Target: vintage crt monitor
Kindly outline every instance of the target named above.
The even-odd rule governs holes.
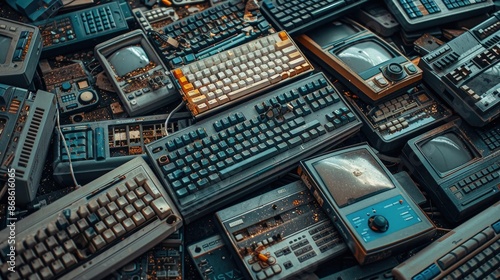
[[[56,111],[56,105],[55,94],[39,90],[35,94],[23,89],[0,84],[0,181],[7,181],[10,170],[15,169],[16,197],[16,204],[25,204],[31,201],[35,198],[42,173],[52,134],[55,125]]]
[[[26,88],[31,84],[41,53],[42,44],[40,31],[37,27],[3,18],[0,18],[0,83],[8,84],[13,86]]]
[[[390,172],[383,165],[369,145],[360,145],[339,150],[300,162],[299,173],[301,178],[335,225],[360,264],[367,264],[390,256],[416,244],[421,244],[431,238],[435,232],[435,226],[413,201]]]
[[[426,55],[420,60],[419,65],[424,71],[423,77],[424,81],[437,91],[444,100],[467,122],[473,126],[483,126],[500,116],[500,11],[496,14],[459,36]]]
[[[130,32],[116,37],[100,44],[95,47],[95,54],[116,91],[125,109],[130,116],[142,115],[159,108],[180,98],[180,94],[176,89],[172,82],[171,77],[165,66],[156,53],[142,30],[135,30]]]
[[[498,120],[482,128],[473,128],[461,119],[458,118],[448,123],[410,140],[403,148],[402,159],[410,174],[414,177],[437,204],[444,216],[452,222],[460,222],[470,217],[500,199],[500,125]]]
[[[350,90],[366,102],[371,103],[376,103],[385,99],[401,94],[403,89],[407,88],[420,80],[422,76],[421,70],[397,50],[375,34],[352,20],[345,19],[327,24],[313,31],[298,36],[296,40],[308,49],[326,69],[332,72],[340,81],[348,86]]]

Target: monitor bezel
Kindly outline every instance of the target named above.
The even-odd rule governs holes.
[[[327,153],[314,158],[303,162],[308,171],[310,177],[313,178],[314,183],[318,185],[319,189],[322,189],[325,194],[331,201],[335,203],[335,207],[339,209],[347,209],[355,204],[359,204],[386,192],[389,192],[397,190],[399,186],[399,184],[396,180],[392,174],[384,165],[380,163],[377,157],[371,149],[370,150],[366,144],[361,146],[353,146],[352,148],[348,148]],[[365,151],[374,158],[374,163],[376,163],[382,172],[384,172],[391,183],[393,187],[386,189],[384,189],[367,194],[360,197],[355,200],[342,205],[338,204],[333,195],[329,190],[330,189],[325,183],[321,176],[316,169],[314,165],[323,160],[329,158],[343,154],[354,152],[360,152]]]
[[[329,54],[337,59],[339,63],[343,65],[345,69],[348,69],[350,73],[352,73],[360,77],[364,80],[367,80],[376,75],[382,72],[382,69],[386,66],[392,63],[401,64],[407,63],[409,61],[391,46],[389,44],[373,34],[366,34],[368,35],[352,37],[341,45],[335,46],[328,50]],[[392,58],[386,61],[373,66],[365,70],[360,72],[356,72],[346,63],[338,56],[338,54],[348,48],[364,42],[370,42],[370,41],[376,44],[381,47],[393,56]]]
[[[311,34],[316,34],[320,32],[321,32],[321,30],[316,28],[313,32],[309,32],[305,34],[307,36],[321,48],[325,50],[333,46],[333,47],[353,38],[358,36],[363,33],[367,32],[367,29],[363,26],[356,22],[350,19],[346,18],[342,18],[342,19],[335,20],[328,23],[328,25],[331,24],[338,22],[339,23],[350,26],[350,27],[358,32],[355,33],[347,36],[330,42],[327,44],[323,45],[319,45],[319,44]],[[324,26],[320,26],[320,27],[324,27],[327,25],[322,25]]]
[[[456,126],[451,127],[434,134],[427,135],[415,142],[415,146],[419,154],[418,157],[423,167],[427,169],[431,168],[432,172],[441,178],[445,178],[449,176],[454,173],[458,172],[466,167],[471,165],[481,159],[481,154],[468,138],[463,132],[463,131]],[[472,159],[456,167],[445,172],[439,171],[434,165],[427,157],[423,151],[421,147],[436,137],[438,137],[449,133],[454,133],[464,144],[469,150],[469,151],[473,157]],[[424,165],[423,159],[426,163]]]

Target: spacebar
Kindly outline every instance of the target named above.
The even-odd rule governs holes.
[[[340,7],[345,6],[345,2],[343,1],[339,1],[332,3],[319,9],[312,11],[311,14],[313,17],[318,16],[320,16],[324,14],[332,12],[332,10],[336,9]]]
[[[257,154],[231,166],[222,170],[221,170],[219,175],[222,179],[226,179],[231,176],[240,172],[243,170],[256,165],[257,164],[270,158],[278,154],[279,152],[276,147],[272,147],[272,148],[266,150],[261,153]]]

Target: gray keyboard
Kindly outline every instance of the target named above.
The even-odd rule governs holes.
[[[457,279],[486,279],[491,280],[500,279],[500,201],[462,224],[437,240],[409,259],[393,269],[392,273],[398,279],[426,280],[427,279],[444,279],[448,280]]]

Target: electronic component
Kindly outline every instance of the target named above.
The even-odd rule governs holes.
[[[78,189],[16,223],[16,245],[8,244],[9,229],[0,232],[0,248],[5,252],[14,247],[17,259],[25,259],[24,263],[16,265],[15,272],[9,272],[7,260],[3,255],[1,271],[3,277],[7,279],[26,279],[30,277],[76,279],[100,279],[156,245],[182,226],[182,218],[149,166],[141,157],[137,157],[105,175]]]
[[[296,38],[304,46],[316,57],[319,62],[354,93],[366,103],[377,103],[400,95],[408,88],[420,80],[422,76],[422,71],[395,48],[384,40],[352,20],[345,19],[341,21],[337,21],[323,25],[323,26]]]
[[[211,236],[198,242],[188,246],[187,250],[197,269],[203,280],[216,279],[222,279],[241,280],[245,279],[242,272],[238,268],[236,261],[233,257],[221,236],[217,234],[218,235]]]
[[[184,279],[184,251],[183,247],[184,243],[182,229],[181,229],[167,237],[166,239],[126,265],[111,274],[107,279],[114,280],[131,280],[139,278],[140,279],[153,279],[176,280]]]
[[[42,44],[40,32],[38,28],[34,26],[10,20],[4,18],[0,18],[0,83],[8,84],[14,86],[27,88],[31,84],[41,53]]]
[[[107,3],[63,14],[41,21],[35,23],[40,29],[42,35],[43,45],[42,57],[50,57],[81,49],[92,47],[103,41],[116,36],[129,30],[128,21],[133,21],[132,13],[129,4],[123,0]]]
[[[381,152],[399,152],[409,139],[444,123],[452,114],[450,110],[444,106],[440,102],[429,89],[422,84],[418,85],[408,90],[402,95],[391,99],[377,105],[370,105],[355,97],[346,97],[353,107],[362,118],[365,125],[361,128],[371,145]]]
[[[404,29],[408,31],[412,31],[445,24],[451,22],[456,21],[485,13],[494,8],[494,0],[476,0],[472,1],[450,0],[417,0],[413,1],[401,0],[384,0],[390,10]]]
[[[173,70],[172,73],[181,89],[182,96],[193,116],[200,118],[231,107],[235,104],[278,86],[313,70],[312,66],[285,31],[269,35],[231,49],[219,53],[182,67]]]
[[[435,226],[409,196],[399,183],[376,156],[371,147],[367,145],[360,145],[343,149],[305,160],[300,162],[299,173],[301,177],[342,235],[357,261],[362,265],[386,258],[411,246],[430,240],[433,236],[436,230]]]
[[[166,7],[159,8],[148,10],[143,10],[139,8],[132,9],[133,14],[143,31],[146,32],[153,30],[158,31],[162,31],[163,27],[175,21],[179,20],[179,17],[176,12],[175,9]]]
[[[32,21],[36,21],[36,20],[48,18],[55,14],[63,5],[62,0],[6,0],[7,4],[8,4],[15,10],[22,13]]]
[[[100,44],[95,47],[95,54],[104,69],[104,71],[112,83],[125,109],[130,116],[135,116],[151,112],[180,98],[180,95],[172,82],[171,77],[163,63],[153,49],[147,38],[142,30],[135,30],[107,41]]]
[[[500,192],[498,184],[500,175],[500,126],[497,120],[486,127],[474,129],[460,119],[457,119],[412,139],[403,147],[402,160],[412,176],[419,182],[421,187],[426,191],[437,204],[442,214],[449,220],[453,222],[459,222],[470,217],[500,198]]]
[[[290,1],[270,0],[263,0],[261,7],[262,11],[265,16],[270,19],[272,25],[278,27],[279,30],[286,30],[290,35],[295,36],[303,33],[342,16],[360,7],[369,1],[365,0],[327,0],[323,1],[311,0],[294,0]]]
[[[340,95],[322,73],[318,73],[269,92],[237,106],[230,110],[205,119],[181,131],[176,132],[146,146],[148,156],[158,174],[162,174],[162,183],[175,199],[185,221],[189,222],[198,217],[220,207],[236,198],[247,194],[256,188],[265,184],[294,167],[297,161],[319,151],[336,145],[358,131],[361,125],[360,121]]]
[[[463,223],[425,248],[409,259],[405,261],[391,271],[398,280],[408,279],[498,279],[500,276],[499,260],[500,248],[500,221],[498,213],[500,213],[500,202],[497,202],[483,211]]]
[[[297,181],[227,208],[216,212],[216,216],[224,234],[235,253],[249,279],[285,279],[293,277],[300,277],[302,273],[313,271],[324,262],[345,252],[347,247],[327,216],[301,181]]]
[[[274,32],[269,24],[260,13],[258,9],[251,11],[249,15],[245,15],[245,0],[231,0],[224,3],[206,9],[165,26],[158,32],[149,32],[148,34],[161,58],[171,69],[182,65],[191,63],[199,59],[204,58],[249,42],[261,36]],[[160,28],[159,26],[154,29]]]
[[[362,6],[360,9],[352,14],[355,19],[378,35],[384,37],[388,37],[392,35],[400,29],[399,23],[395,20],[393,16],[385,7],[382,3],[376,1]]]
[[[142,154],[145,159],[145,145],[166,136],[165,123],[166,115],[155,115],[142,117],[64,125],[60,127],[70,152],[69,158],[63,143],[57,130],[54,133],[54,154],[53,173],[55,181],[63,185],[69,185],[73,183],[70,171],[70,157],[75,177],[80,184],[85,184],[137,156]],[[171,119],[171,125],[168,129],[170,133],[183,127],[175,128],[175,121],[189,117],[189,113],[183,114],[174,114]]]
[[[423,57],[418,65],[424,70],[424,81],[437,91],[444,100],[466,121],[473,126],[483,126],[495,119],[500,113],[500,37],[500,12],[449,42]]]
[[[85,69],[83,64],[80,60],[79,62],[51,70],[50,72],[43,73],[43,79],[45,83],[46,90],[55,93],[59,107],[59,112],[62,116],[96,108],[99,101],[99,96],[92,86],[93,82],[93,78]]]
[[[6,182],[9,179],[8,174],[13,172],[8,170],[15,170],[15,192],[16,204],[22,205],[26,204],[34,199],[37,192],[42,174],[44,164],[50,144],[51,135],[55,125],[56,113],[56,103],[54,94],[40,90],[38,90],[35,94],[23,89],[0,84],[0,181]]]
[[[445,43],[444,42],[433,36],[429,34],[426,33],[420,37],[416,40],[415,40],[413,44],[414,46],[414,50],[422,57],[435,50]]]

